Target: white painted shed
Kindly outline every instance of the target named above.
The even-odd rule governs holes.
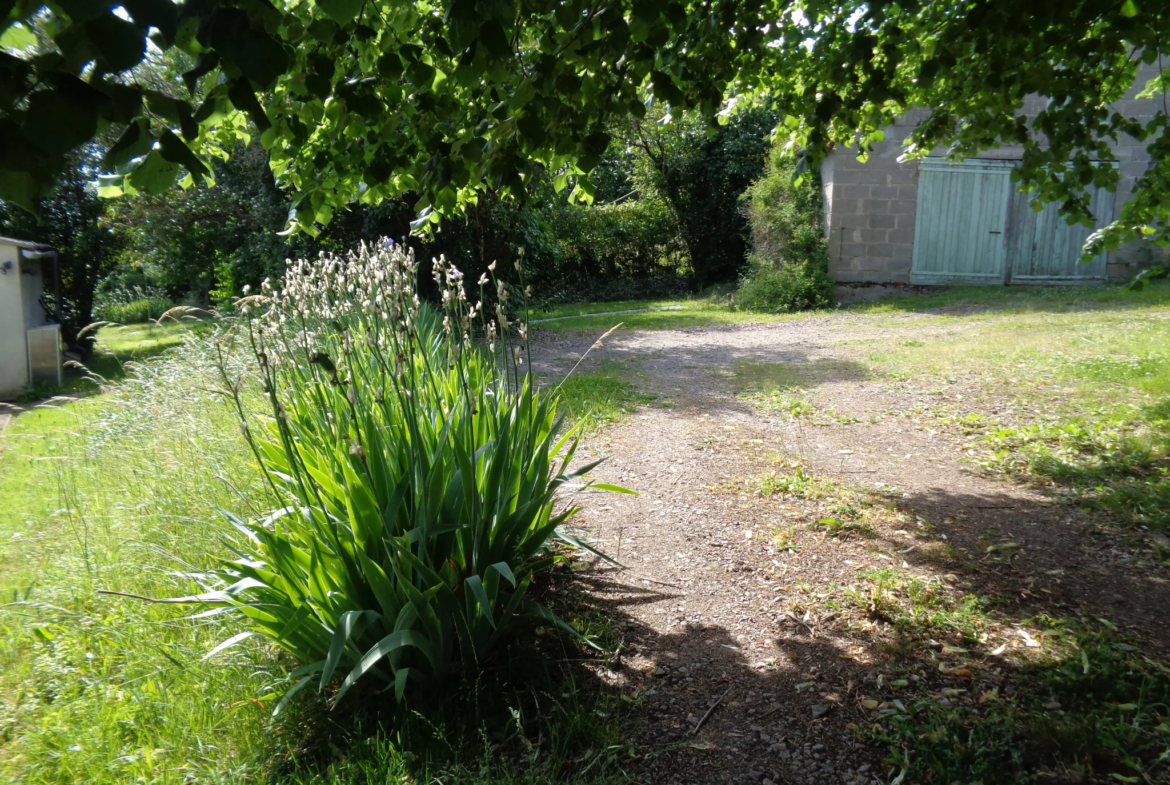
[[[56,253],[49,246],[0,236],[0,400],[13,399],[20,395],[28,384],[61,385],[60,326],[48,322],[41,298],[56,276]]]

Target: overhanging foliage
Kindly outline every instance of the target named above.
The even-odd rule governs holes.
[[[33,209],[51,188],[66,155],[110,122],[126,129],[108,154],[107,194],[131,189],[159,193],[186,171],[195,183],[209,174],[204,160],[218,147],[248,134],[241,111],[260,129],[280,183],[298,194],[291,224],[310,233],[345,205],[417,193],[421,224],[459,211],[484,188],[516,193],[542,170],[586,201],[594,189],[586,177],[610,142],[607,126],[618,117],[643,117],[650,99],[715,120],[727,97],[770,93],[782,119],[781,132],[811,165],[834,144],[872,144],[894,118],[917,106],[927,115],[910,139],[915,155],[943,147],[959,157],[1007,143],[1024,146],[1018,179],[1041,200],[1060,202],[1072,220],[1088,221],[1088,189],[1118,185],[1110,141],[1128,137],[1145,146],[1154,165],[1142,176],[1118,223],[1092,238],[1090,254],[1140,235],[1166,241],[1170,164],[1166,101],[1152,103],[1152,119],[1142,121],[1114,104],[1132,87],[1139,63],[1158,64],[1168,31],[1164,0],[1086,0],[1082,2],[981,0],[867,2],[828,0],[570,0],[452,0],[446,3],[339,0],[271,4],[262,0],[127,0],[116,14],[110,0],[0,0],[0,144],[0,197]],[[153,47],[176,47],[195,59],[185,76],[191,100],[141,88],[129,76],[147,52],[147,30]],[[1023,108],[1029,94],[1049,100],[1032,124]],[[1160,76],[1149,84],[1151,96],[1164,90]]]
[[[74,0],[44,8],[34,0],[2,0],[0,19],[8,18],[5,44],[22,43],[12,32],[42,30],[52,40],[0,58],[0,197],[33,209],[61,169],[61,155],[92,137],[100,123],[125,124],[126,130],[107,155],[107,164],[126,177],[106,179],[108,193],[128,188],[156,194],[173,184],[185,168],[196,183],[210,173],[201,159],[211,144],[247,133],[235,110],[245,112],[260,130],[279,180],[300,194],[291,219],[302,230],[329,221],[336,209],[357,201],[371,203],[413,191],[422,195],[417,207],[433,221],[475,199],[477,188],[521,190],[527,177],[543,168],[558,174],[558,189],[594,166],[609,144],[604,124],[610,117],[644,113],[643,86],[671,104],[716,113],[736,72],[762,40],[761,4],[727,0],[711,2],[498,2],[404,3],[346,0],[299,3],[134,0],[122,4],[128,20],[113,12],[107,0]],[[198,103],[139,88],[126,76],[144,58],[146,30],[159,48],[175,46],[197,59],[183,79]],[[588,199],[593,187],[584,178],[574,183],[579,197]]]

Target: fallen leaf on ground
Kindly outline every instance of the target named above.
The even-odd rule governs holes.
[[[718,746],[710,742],[699,741],[697,742],[691,742],[686,745],[687,746],[694,749],[706,751],[715,751],[719,749]]]
[[[993,553],[1006,550],[1017,549],[1020,547],[1018,543],[1003,543],[989,546],[985,550],[986,553]]]
[[[946,675],[961,677],[968,677],[972,674],[969,669],[965,667],[957,667],[951,668],[940,662],[939,668],[940,672]]]

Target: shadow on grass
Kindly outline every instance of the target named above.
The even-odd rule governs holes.
[[[1139,420],[1094,420],[1090,418],[1075,418],[1057,423],[1039,423],[1018,427],[991,427],[976,431],[986,452],[983,462],[987,468],[1042,487],[1066,501],[1096,512],[1100,522],[1147,528],[1162,532],[1170,531],[1170,422],[1166,417],[1169,401],[1145,408]]]
[[[946,543],[942,549],[914,549],[905,557],[910,570],[880,570],[869,576],[868,612],[889,627],[888,649],[894,658],[934,660],[939,668],[920,673],[921,678],[959,675],[970,683],[904,704],[872,728],[872,739],[913,751],[912,770],[928,782],[981,781],[985,783],[1023,781],[1041,774],[1049,781],[1164,781],[1170,704],[1170,673],[1160,656],[1147,656],[1140,651],[1170,651],[1170,636],[1161,611],[1170,601],[1170,583],[1158,577],[1156,559],[1118,551],[1114,544],[1068,517],[1069,508],[1022,502],[1018,497],[963,496],[937,489],[900,498],[898,505],[932,521],[929,538]],[[929,584],[914,574],[922,565],[953,577],[953,585]],[[903,550],[901,541],[887,541],[890,552]]]

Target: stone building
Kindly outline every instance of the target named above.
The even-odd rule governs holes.
[[[1006,147],[981,152],[978,157],[953,164],[936,151],[926,158],[899,163],[904,141],[925,114],[913,111],[885,132],[885,141],[876,144],[865,163],[857,161],[856,150],[838,147],[827,156],[821,168],[830,272],[839,283],[965,284],[1088,283],[1127,278],[1155,260],[1154,249],[1137,242],[1081,265],[1080,250],[1091,229],[1066,224],[1054,204],[1035,214],[1026,196],[1014,190],[1009,171],[1021,156],[1020,148]],[[1144,145],[1123,134],[1114,148],[1114,161],[1122,176],[1116,193],[1098,192],[1092,200],[1098,227],[1113,221],[1150,161]],[[1127,116],[1153,117],[1154,102],[1134,98],[1155,71],[1146,66],[1127,97],[1113,106]],[[1024,109],[1032,117],[1043,107],[1043,99],[1035,98]]]

